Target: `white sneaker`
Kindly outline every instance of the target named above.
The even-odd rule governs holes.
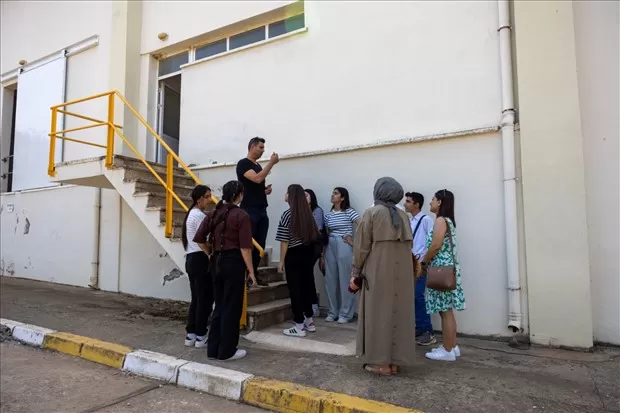
[[[203,335],[205,336],[196,336],[195,343],[195,347],[198,348],[203,348],[207,346],[208,340],[208,334]]]
[[[320,312],[318,304],[313,304],[312,307],[313,311],[313,315],[314,317],[318,317],[320,316]]]
[[[192,347],[195,345],[196,341],[196,335],[192,333],[193,334],[187,334],[185,338],[184,345],[188,347]]]
[[[346,319],[342,317],[339,317],[337,321],[337,323],[342,324],[347,324],[349,321]]]
[[[459,349],[458,345],[454,347],[453,350],[457,358],[461,356],[460,347]],[[440,349],[444,349],[443,345],[437,348],[432,349],[431,351],[434,352],[438,351]]]
[[[283,330],[283,333],[288,336],[300,337],[304,337],[307,335],[306,331],[302,328],[303,329],[299,329],[295,326],[291,327],[293,328]]]
[[[325,319],[326,322],[332,322],[336,321],[336,318],[330,315],[328,315]]]
[[[242,349],[237,349],[236,353],[231,357],[222,361],[232,361],[244,358],[247,354],[247,351]]]
[[[316,332],[316,326],[314,322],[311,318],[309,320],[308,318],[304,320],[304,327],[303,329],[308,332]]]
[[[456,356],[454,350],[449,351],[451,352],[446,351],[442,346],[435,351],[432,351],[425,354],[425,357],[431,360],[444,361],[456,361]]]

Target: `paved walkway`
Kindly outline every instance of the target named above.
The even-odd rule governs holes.
[[[3,413],[49,413],[53,412],[108,413],[141,413],[145,412],[168,413],[189,412],[226,413],[258,413],[267,411],[216,397],[128,375],[117,370],[63,354],[31,348],[12,341],[7,341],[0,344],[0,361],[1,381],[0,404]]]
[[[258,344],[242,339],[241,345],[248,349],[248,358],[234,362],[207,361],[205,351],[183,347],[184,325],[177,319],[183,316],[183,306],[176,303],[4,277],[0,277],[0,317],[127,345],[168,354],[189,360],[213,364],[258,375],[387,402],[428,412],[574,412],[580,410],[594,413],[620,412],[620,348],[597,348],[594,354],[546,349],[515,350],[502,343],[471,339],[461,340],[463,356],[455,363],[428,362],[423,356],[423,350],[418,352],[415,366],[394,377],[379,377],[364,372],[356,358],[311,352],[284,351],[271,344]]]

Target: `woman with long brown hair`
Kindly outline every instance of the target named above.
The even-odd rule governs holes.
[[[455,273],[455,288],[440,290],[431,288],[427,277],[426,300],[426,309],[428,314],[439,313],[441,318],[443,344],[425,355],[427,359],[442,361],[455,361],[461,354],[456,341],[457,326],[453,310],[461,311],[466,309],[466,303],[461,278],[461,271],[458,258],[458,249],[456,235],[455,206],[455,198],[453,193],[445,188],[436,192],[430,203],[430,211],[437,215],[433,229],[427,236],[427,252],[422,260],[422,269],[425,274],[429,267],[454,267]]]
[[[285,272],[290,295],[293,315],[294,326],[283,331],[286,336],[306,337],[306,332],[313,332],[317,330],[312,318],[313,314],[312,305],[315,299],[313,286],[314,244],[318,238],[318,230],[313,216],[306,199],[306,195],[303,188],[297,184],[289,185],[284,201],[289,204],[289,208],[282,215],[277,229],[276,240],[281,242],[279,272]]]

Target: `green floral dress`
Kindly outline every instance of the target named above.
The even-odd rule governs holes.
[[[451,220],[447,218],[446,219],[452,233],[452,237],[454,246],[454,260],[451,253],[451,245],[448,237],[450,233],[446,233],[443,243],[440,250],[432,260],[429,266],[450,266],[455,265],[457,273],[457,286],[455,290],[449,291],[442,291],[426,288],[426,310],[428,314],[447,311],[454,309],[461,311],[466,309],[466,303],[461,281],[461,271],[458,262],[458,250],[456,238],[455,228]],[[427,237],[426,244],[429,249],[433,236],[433,230],[431,230]]]

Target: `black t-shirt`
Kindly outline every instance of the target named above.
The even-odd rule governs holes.
[[[256,164],[247,158],[243,158],[237,164],[236,171],[238,180],[244,185],[244,196],[240,206],[243,208],[251,207],[260,208],[265,208],[268,206],[267,199],[265,192],[266,187],[265,180],[258,184],[246,178],[244,175],[248,170],[254,170],[257,174],[261,172],[263,168],[258,164]]]

